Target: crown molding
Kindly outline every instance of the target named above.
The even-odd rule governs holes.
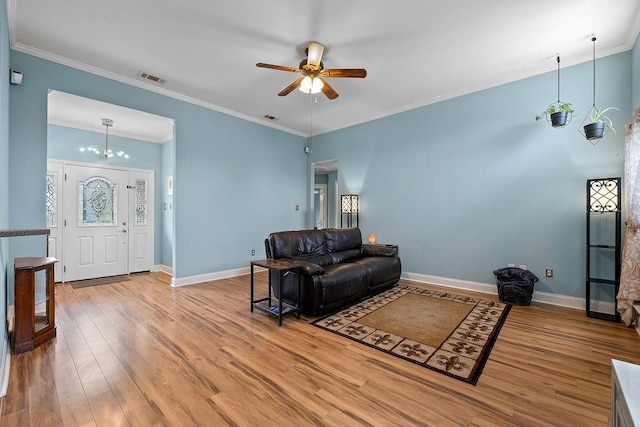
[[[631,26],[628,38],[626,42],[629,50],[633,48],[637,39],[640,34],[640,5],[639,5],[636,12],[634,19]]]
[[[306,134],[274,123],[269,123],[257,118],[226,108],[195,98],[185,95],[141,81],[127,77],[96,67],[76,61],[19,43],[12,43],[11,49],[27,54],[56,63],[86,72],[112,80],[172,98],[218,112],[288,133],[303,137],[307,136]]]
[[[402,106],[378,115],[366,119],[346,123],[334,129],[330,129],[322,131],[318,135],[380,119],[386,117],[419,108],[489,89],[495,87],[544,74],[555,70],[556,69],[542,69],[542,66],[537,68],[510,75],[510,77],[468,87],[461,90],[452,92]],[[635,21],[637,29],[632,32],[636,35],[631,42],[628,40],[623,44],[596,53],[596,59],[602,58],[631,50],[633,47],[635,39],[640,32],[640,13]],[[588,62],[593,60],[592,54],[577,57],[569,61],[563,61],[563,68]],[[555,67],[555,60],[553,63]]]

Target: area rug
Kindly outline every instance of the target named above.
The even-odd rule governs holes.
[[[445,292],[400,285],[392,289],[331,315],[315,320],[311,324],[417,364],[471,384],[476,384],[499,332],[512,306],[499,302],[467,297]]]
[[[98,278],[94,279],[89,279],[69,282],[74,289],[93,286],[122,282],[126,281],[130,281],[129,275],[117,275],[119,276],[114,276]]]

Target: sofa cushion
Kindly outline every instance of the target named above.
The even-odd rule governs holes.
[[[362,245],[362,240],[361,233],[359,228],[348,228],[346,229],[328,229],[322,230],[324,234],[325,238],[327,251],[330,253],[334,252],[345,251],[353,249],[360,249]]]
[[[367,270],[369,281],[368,286],[374,286],[380,283],[385,283],[393,280],[397,280],[401,273],[401,264],[400,260],[397,256],[389,257],[384,256],[376,257],[371,256],[369,257],[362,257],[347,262],[346,264],[357,264],[366,268]]]
[[[317,276],[321,284],[322,289],[321,294],[321,304],[323,306],[347,299],[361,298],[366,295],[368,288],[369,278],[367,274],[367,267],[348,263],[325,266],[325,275]]]
[[[363,255],[359,249],[352,249],[348,250],[335,252],[332,252],[329,254],[332,260],[332,263],[336,264],[347,261],[353,259],[361,257]]]
[[[293,260],[316,264],[319,266],[324,266],[333,263],[332,258],[329,254],[321,255],[306,254],[302,254],[292,258]]]
[[[320,257],[327,254],[327,247],[324,233],[317,230],[301,230],[299,231],[294,231],[271,233],[268,238],[272,257],[276,259],[283,258],[293,258],[302,259],[319,264],[312,259],[315,257]]]

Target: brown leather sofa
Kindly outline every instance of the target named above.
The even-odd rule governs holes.
[[[300,264],[301,284],[301,306],[303,313],[315,316],[335,311],[371,295],[376,294],[392,287],[399,281],[401,273],[401,262],[395,247],[387,247],[379,245],[363,245],[359,228],[304,230],[271,233],[265,241],[266,258],[294,260]],[[282,297],[285,302],[294,303],[298,278],[297,274],[286,276],[282,285]],[[276,272],[271,280],[279,280]],[[273,292],[279,297],[276,285]]]

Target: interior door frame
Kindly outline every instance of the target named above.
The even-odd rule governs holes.
[[[147,195],[148,221],[150,230],[149,253],[150,264],[149,269],[153,271],[155,255],[155,218],[156,214],[155,197],[155,171],[150,169],[130,168],[100,164],[47,158],[47,164],[59,165],[63,175],[58,177],[58,200],[62,200],[64,188],[64,171],[65,165],[77,166],[91,168],[112,169],[114,170],[125,171],[129,173],[129,181],[131,178],[131,172],[149,173],[150,177]],[[61,226],[61,232],[59,237],[55,242],[55,253],[59,255],[60,266],[64,265],[63,255],[64,241],[64,226]],[[132,251],[131,232],[126,235],[128,240],[127,269],[127,273],[131,272],[130,259]],[[132,225],[135,215],[135,208],[129,204],[127,218],[127,223]],[[64,208],[62,203],[59,202],[57,215],[59,219],[59,224],[64,215]],[[65,282],[64,270],[60,268],[62,272],[61,281]]]

